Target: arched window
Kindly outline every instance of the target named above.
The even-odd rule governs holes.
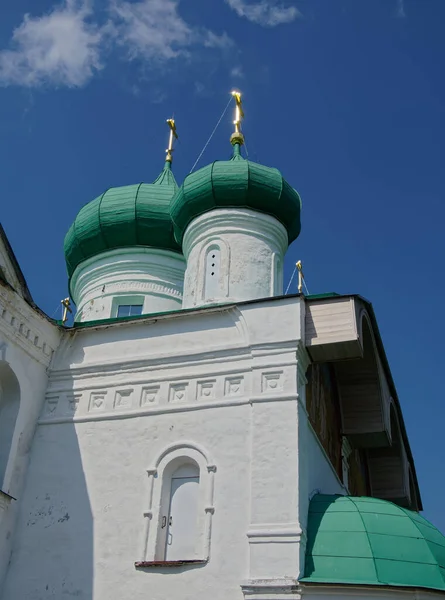
[[[13,371],[6,362],[0,360],[0,489],[7,492],[9,488],[5,478],[11,451],[12,442],[18,413],[20,404],[20,390],[18,381]]]
[[[142,566],[162,563],[191,562],[204,562],[209,561],[212,517],[214,512],[213,502],[215,466],[209,463],[205,451],[190,441],[171,446],[163,451],[153,467],[147,470],[148,477],[147,502],[144,512],[145,524],[143,535],[142,557],[135,565]]]
[[[220,297],[220,284],[221,252],[219,245],[213,244],[207,249],[205,261],[205,274],[204,295],[204,299],[209,300]]]
[[[161,506],[161,520],[157,553],[160,559],[167,561],[192,560],[196,558],[196,547],[198,535],[199,472],[199,467],[196,463],[187,462],[177,468],[171,475],[166,477],[163,488],[163,496]]]

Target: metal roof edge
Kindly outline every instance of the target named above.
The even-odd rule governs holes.
[[[443,597],[444,592],[442,589],[407,585],[393,585],[382,583],[381,584],[375,583],[349,583],[337,581],[320,581],[313,579],[310,577],[303,577],[298,580],[298,583],[308,587],[321,587],[326,588],[330,587],[341,588],[347,588],[348,590],[359,589],[374,589],[377,591],[381,592],[382,588],[407,592],[406,589],[426,591],[433,594],[439,594]]]

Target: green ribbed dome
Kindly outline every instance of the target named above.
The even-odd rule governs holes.
[[[310,502],[308,524],[305,575],[301,582],[428,588],[445,591],[445,537],[425,519],[418,514],[386,501],[367,497],[360,497],[317,495]]]
[[[155,181],[151,184],[144,183],[108,189],[105,193],[85,205],[80,211],[65,237],[64,248],[68,273],[70,277],[77,266],[84,260],[111,249],[134,246],[153,247],[180,252],[180,248],[175,241],[169,211],[170,201],[178,187],[170,167],[170,163],[166,162],[164,169]]]
[[[173,198],[170,211],[175,231],[175,237],[179,244],[188,225],[195,217],[216,208],[248,208],[274,216],[286,227],[290,244],[299,235],[301,227],[300,222],[301,201],[299,195],[285,180],[277,169],[268,167],[243,159],[239,152],[239,146],[235,144],[233,157],[227,161],[217,161],[187,176],[183,184]]]

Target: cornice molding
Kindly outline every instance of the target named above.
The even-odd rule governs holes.
[[[80,423],[96,421],[120,420],[150,415],[183,412],[190,412],[200,410],[248,405],[258,401],[271,403],[284,402],[297,402],[299,398],[295,395],[285,395],[281,394],[275,397],[270,396],[262,398],[248,396],[244,395],[238,398],[215,400],[208,402],[191,402],[177,405],[169,403],[148,408],[140,408],[137,410],[125,411],[117,410],[114,412],[104,412],[96,415],[90,413],[79,416],[69,416],[50,418],[41,418],[38,422],[39,425],[54,425],[66,423]],[[52,391],[47,402],[51,401]]]
[[[297,578],[286,577],[281,578],[265,579],[253,579],[245,581],[240,585],[245,599],[251,598],[253,600],[266,600],[270,599],[277,600],[301,600],[301,590]]]
[[[215,234],[242,234],[259,238],[271,243],[276,244],[283,256],[288,247],[288,236],[286,228],[273,216],[249,209],[233,208],[218,208],[197,217],[188,225],[183,238],[183,254],[188,257],[192,248],[202,242],[211,240]]]
[[[187,367],[221,363],[226,364],[228,360],[249,360],[254,358],[255,362],[251,365],[251,369],[295,365],[295,360],[279,359],[280,355],[287,354],[295,348],[295,342],[279,342],[267,343],[267,348],[263,345],[246,345],[243,341],[228,348],[209,349],[193,353],[191,351],[159,354],[155,356],[125,360],[111,360],[107,362],[91,363],[87,365],[74,365],[67,369],[54,368],[51,372],[51,382],[67,379],[71,381],[91,377],[102,377],[106,374],[110,376],[130,373],[145,372],[156,369],[167,370],[173,368]],[[272,356],[277,357],[272,362],[268,359]],[[221,370],[215,369],[215,373]],[[221,371],[225,371],[224,366]]]
[[[41,318],[28,306],[22,298],[14,294],[14,302],[2,288],[0,288],[0,334],[3,334],[6,343],[18,346],[34,359],[48,367],[51,361],[54,351],[58,344],[56,343],[59,333],[56,326],[45,322],[46,329],[52,328],[54,333],[52,341],[39,324],[32,321],[36,321]]]

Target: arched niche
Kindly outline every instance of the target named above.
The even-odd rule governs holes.
[[[212,237],[208,242],[202,246],[200,254],[198,277],[200,283],[201,291],[200,295],[203,303],[211,303],[228,297],[228,287],[230,263],[230,249],[228,243],[219,237]]]
[[[11,454],[11,449],[17,418],[20,406],[20,388],[18,380],[15,374],[7,362],[0,360],[0,490],[8,492],[6,479],[7,469]]]
[[[408,508],[415,508],[416,500],[413,481],[410,487],[410,468],[406,453],[402,436],[397,411],[394,402],[391,402],[390,407],[391,437],[391,446],[386,448],[379,448],[368,450],[368,465],[371,490],[372,496],[378,497],[395,503]]]
[[[354,447],[361,448],[386,447],[390,444],[391,437],[389,419],[389,389],[380,362],[370,321],[367,311],[363,310],[358,321],[360,325],[359,336],[362,344],[363,354],[362,358],[339,362],[335,365],[339,392],[342,416],[342,430]]]
[[[213,504],[215,465],[209,461],[207,452],[194,442],[180,442],[165,448],[158,457],[152,468],[147,469],[148,479],[147,499],[148,505],[144,512],[145,522],[142,556],[139,565],[167,562],[204,562],[210,559],[211,528],[214,509]],[[184,530],[189,538],[187,545],[173,551],[169,548],[170,522],[171,516],[173,529],[175,519],[181,519],[181,502],[186,513],[192,510],[194,515],[188,524],[186,518],[183,522]],[[174,506],[176,493],[179,499],[178,506]],[[172,514],[173,507],[176,515]]]

